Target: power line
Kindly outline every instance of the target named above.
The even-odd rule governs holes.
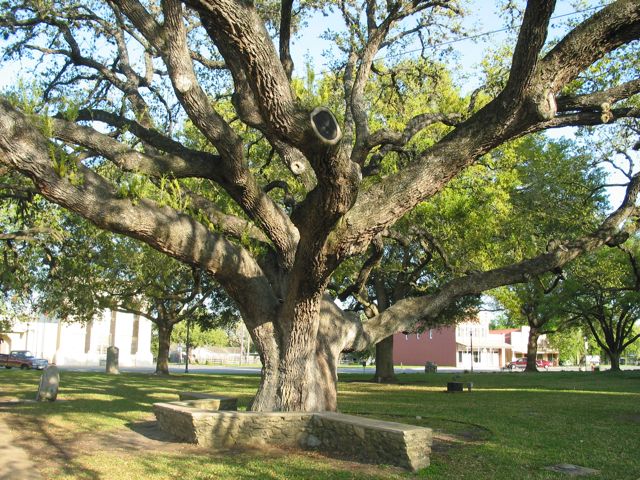
[[[469,40],[474,40],[483,37],[512,30],[519,28],[520,27],[507,27],[495,30],[484,32],[478,34],[459,37],[455,39],[434,44],[427,47],[433,50],[441,48],[445,46]],[[571,12],[551,17],[550,20],[553,20],[576,15],[596,10],[601,8],[601,5]],[[425,47],[421,48],[403,51],[399,53],[391,54],[381,57],[375,59],[377,60],[384,60],[404,56],[423,51]]]

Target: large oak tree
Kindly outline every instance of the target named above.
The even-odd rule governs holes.
[[[589,235],[556,244],[536,257],[484,272],[473,272],[451,280],[434,293],[402,300],[365,322],[341,311],[324,293],[333,271],[347,258],[365,252],[369,244],[415,206],[441,191],[452,178],[502,143],[540,130],[571,125],[594,125],[638,116],[639,110],[624,102],[640,90],[637,71],[624,72],[598,90],[599,83],[579,82],[592,65],[640,37],[640,3],[635,0],[619,0],[601,9],[554,43],[546,41],[555,1],[530,0],[524,12],[508,75],[490,100],[477,110],[471,98],[467,115],[424,108],[401,126],[389,119],[372,118],[367,86],[378,70],[376,55],[417,35],[424,41],[461,13],[457,1],[430,1],[252,2],[244,0],[168,0],[160,1],[117,0],[91,1],[3,1],[0,21],[8,47],[6,59],[39,54],[32,75],[38,79],[39,102],[22,101],[18,94],[0,103],[0,163],[29,176],[43,196],[87,218],[100,227],[134,237],[171,256],[212,273],[237,304],[263,361],[262,381],[251,408],[258,410],[332,410],[336,408],[336,363],[341,350],[362,349],[417,322],[432,318],[460,297],[505,284],[527,281],[531,276],[562,266],[586,251],[625,240],[620,228],[632,228],[640,179],[632,178],[623,204]],[[307,8],[333,4],[348,28],[334,38],[341,53],[334,112],[293,95],[290,42]],[[100,173],[104,162],[110,162],[126,179],[141,175],[157,183],[192,179],[196,186],[180,190],[186,201],[180,206],[161,201],[158,196],[140,196]],[[381,177],[370,164],[391,151],[411,151],[401,168]],[[417,149],[411,142],[417,134],[435,124],[448,125],[438,140]],[[266,146],[287,170],[255,165],[254,150]],[[183,136],[184,117],[207,142],[193,142]]]

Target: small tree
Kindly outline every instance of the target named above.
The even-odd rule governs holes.
[[[35,290],[40,309],[71,321],[90,322],[97,313],[106,308],[142,316],[155,323],[158,333],[158,352],[156,366],[156,374],[169,374],[168,359],[172,332],[175,325],[187,319],[210,328],[229,320],[224,310],[232,309],[226,297],[205,273],[168,258],[132,239],[118,236],[99,230],[74,216],[65,216],[65,230],[70,233],[63,242],[51,247],[55,252],[55,258],[49,267],[43,269],[31,264],[31,271],[35,279],[31,285]]]

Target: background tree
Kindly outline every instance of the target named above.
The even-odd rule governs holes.
[[[202,328],[199,324],[195,324],[189,327],[189,344],[190,348],[195,348],[205,346],[219,346],[224,347],[230,345],[228,333],[222,328]],[[186,345],[187,341],[187,322],[183,322],[176,325],[172,333],[172,342]]]
[[[551,347],[559,351],[559,359],[560,365],[579,365],[583,356],[585,355],[584,342],[584,331],[578,326],[573,327],[570,325],[551,334],[548,337]]]
[[[216,283],[204,273],[167,257],[135,240],[99,230],[74,216],[67,216],[65,220],[65,230],[68,234],[64,241],[52,248],[56,255],[49,268],[40,268],[31,264],[31,273],[35,278],[29,284],[37,298],[38,307],[43,311],[69,321],[91,322],[102,310],[107,309],[140,315],[154,323],[158,333],[158,352],[156,366],[156,374],[169,374],[168,361],[172,332],[176,324],[187,320],[208,329],[234,321],[233,308]]]
[[[377,53],[405,48],[408,40],[441,38],[441,32],[458,31],[462,12],[458,2],[356,1],[308,3],[281,2],[276,22],[264,2],[190,0],[82,2],[10,0],[2,3],[0,27],[7,40],[7,59],[37,57],[29,74],[35,86],[28,102],[13,94],[0,103],[0,163],[29,177],[44,197],[80,214],[102,228],[134,237],[181,261],[212,274],[236,303],[260,353],[263,366],[261,383],[251,408],[258,410],[336,410],[336,362],[342,349],[361,350],[405,327],[434,318],[460,298],[559,268],[587,251],[625,240],[619,228],[632,229],[640,180],[633,176],[622,204],[594,230],[583,236],[560,242],[524,261],[456,277],[433,293],[401,300],[366,322],[341,311],[324,293],[334,271],[348,258],[365,252],[371,242],[416,206],[437,194],[454,178],[496,147],[531,133],[561,126],[610,123],[640,112],[624,101],[638,92],[637,71],[610,79],[603,85],[583,81],[578,88],[571,83],[620,48],[636,49],[640,30],[640,4],[634,0],[614,1],[571,29],[558,41],[546,39],[555,1],[529,1],[520,19],[520,27],[509,70],[478,105],[471,101],[463,119],[446,110],[434,114],[421,109],[407,122],[392,123],[371,115],[366,92],[380,64]],[[335,30],[337,88],[332,91],[339,109],[305,103],[293,90],[290,45],[298,19],[317,7],[336,7],[346,28]],[[376,153],[386,154],[385,145],[404,152],[413,138],[429,126],[444,123],[446,127],[431,144],[419,147],[398,170],[383,176],[368,175]],[[140,176],[179,187],[185,202],[163,203],[135,187]],[[258,144],[288,168],[261,172],[251,153]],[[184,139],[185,117],[206,139],[206,149]],[[105,176],[99,169],[107,164],[121,175]],[[195,191],[182,186],[187,177],[202,188]],[[247,143],[245,133],[255,134],[256,140]]]
[[[640,338],[640,333],[636,325],[640,317],[640,268],[638,262],[638,244],[636,242],[630,246],[602,250],[583,259],[571,269],[570,274],[562,289],[563,312],[574,322],[585,326],[608,357],[611,363],[611,371],[620,371],[620,358],[625,349]]]
[[[590,155],[576,153],[576,146],[566,140],[546,141],[538,137],[531,137],[518,143],[512,151],[498,150],[498,155],[523,159],[512,165],[515,179],[508,194],[515,214],[503,223],[502,236],[513,239],[510,243],[512,254],[518,257],[526,257],[544,248],[553,249],[559,238],[576,238],[593,229],[605,215],[607,204],[603,187],[606,183],[606,176],[598,161]],[[562,268],[550,273],[531,276],[528,282],[502,288],[491,293],[506,308],[507,324],[511,327],[522,325],[529,325],[526,371],[537,371],[536,361],[539,337],[558,331],[565,323],[558,309],[558,299],[554,292],[564,278]]]

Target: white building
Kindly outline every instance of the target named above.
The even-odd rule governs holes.
[[[455,331],[456,353],[456,365],[458,368],[498,370],[502,368],[511,360],[512,346],[505,341],[505,335],[490,330],[490,321],[486,316],[482,316],[475,322],[471,321],[458,324]]]
[[[530,326],[520,326],[522,327],[509,329],[493,330],[490,332],[504,335],[505,341],[511,345],[513,357],[509,361],[527,356]],[[556,366],[558,365],[559,355],[559,351],[551,346],[546,334],[543,334],[538,337],[537,344],[537,359],[550,361]]]
[[[119,367],[150,367],[154,365],[151,349],[151,337],[152,325],[149,320],[135,315],[105,310],[102,315],[87,324],[61,322],[43,315],[32,321],[15,323],[10,332],[0,333],[0,353],[7,353],[11,350],[29,350],[37,357],[45,358],[51,363],[62,366],[101,366],[106,360],[106,351],[109,346],[119,347]]]

